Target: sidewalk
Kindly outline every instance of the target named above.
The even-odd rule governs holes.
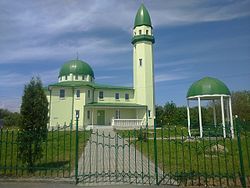
[[[117,185],[108,185],[90,186],[84,186],[81,184],[77,185],[64,183],[47,183],[25,182],[0,182],[0,187],[3,188],[77,188],[81,187],[100,188],[139,188],[144,187],[155,188],[160,187],[173,188],[177,188],[177,186],[160,186],[152,185],[154,186],[144,185],[133,185],[129,184]]]

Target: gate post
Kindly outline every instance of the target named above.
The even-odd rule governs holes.
[[[155,171],[156,185],[159,185],[158,176],[158,162],[157,147],[156,132],[156,118],[154,118],[154,151],[155,165]]]
[[[75,145],[76,149],[75,147],[75,175],[76,185],[78,182],[78,124],[79,116],[77,113],[76,118],[76,128],[75,143],[76,141]]]
[[[240,171],[240,178],[242,186],[243,187],[245,188],[246,186],[245,172],[244,167],[243,157],[242,153],[241,138],[241,127],[239,127],[239,121],[237,116],[236,119],[236,124],[237,140],[239,152],[239,156],[240,168],[241,173]]]

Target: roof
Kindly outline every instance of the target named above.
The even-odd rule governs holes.
[[[143,4],[142,4],[138,10],[135,18],[134,24],[134,28],[138,26],[140,26],[144,25],[152,27],[151,22],[150,16],[148,12],[148,11]]]
[[[89,75],[93,77],[94,77],[94,73],[90,65],[85,62],[81,60],[71,60],[67,62],[61,67],[59,74],[59,77],[69,75],[71,73],[75,75]]]
[[[193,83],[189,89],[187,93],[187,98],[196,96],[209,95],[231,95],[231,94],[227,86],[221,81],[215,78],[209,77],[205,77]]]
[[[112,89],[129,90],[133,90],[133,88],[132,87],[120,86],[116,86],[100,84],[95,83],[91,82],[83,81],[66,81],[64,82],[60,82],[48,85],[50,86],[61,87],[79,87],[86,86],[91,87],[97,89]]]
[[[130,107],[139,108],[145,108],[146,106],[147,105],[142,105],[134,103],[110,103],[98,102],[100,103],[96,102],[94,102],[92,103],[86,104],[87,107],[104,107],[102,106],[109,107],[128,107],[132,108]]]
[[[141,41],[148,41],[154,43],[155,43],[155,40],[153,36],[149,35],[138,35],[136,37],[135,35],[132,39],[132,42],[130,43],[134,44]]]

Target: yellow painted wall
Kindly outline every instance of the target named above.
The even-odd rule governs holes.
[[[154,72],[153,51],[153,46],[152,42],[146,41],[140,41],[136,43],[135,42],[133,49],[133,74],[134,78],[135,98],[135,102],[139,104],[147,105],[150,112],[151,117],[149,117],[149,126],[153,126],[154,124],[155,111],[154,86]],[[141,27],[136,27],[134,30],[134,34],[139,35],[139,30],[142,30],[142,34],[145,34],[146,29],[149,30],[149,34],[153,33],[152,32],[150,27],[144,26],[139,26]],[[142,59],[142,64],[140,67],[140,63],[139,59]]]

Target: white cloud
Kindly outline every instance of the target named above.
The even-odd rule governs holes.
[[[16,73],[1,71],[0,74],[0,78],[1,82],[0,83],[0,87],[10,88],[11,87],[19,86],[23,86],[28,83],[33,76],[39,76],[43,82],[43,84],[46,84],[57,81],[57,78],[59,70],[57,69],[54,70],[42,71],[38,73],[36,72],[31,73],[27,74]]]
[[[157,83],[161,82],[172,81],[185,79],[188,77],[184,75],[174,74],[157,74],[159,75],[155,75],[155,82]]]

